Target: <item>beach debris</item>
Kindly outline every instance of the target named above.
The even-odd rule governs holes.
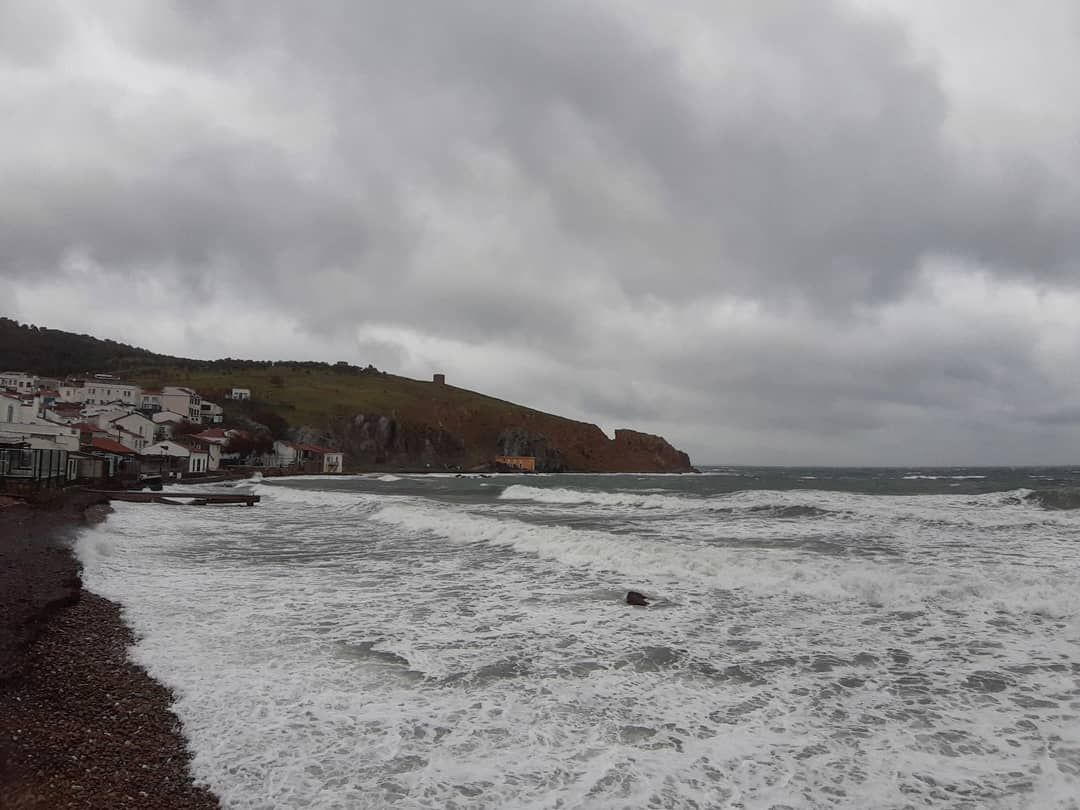
[[[626,603],[630,605],[641,606],[647,606],[649,603],[645,595],[639,592],[631,590],[626,594]]]

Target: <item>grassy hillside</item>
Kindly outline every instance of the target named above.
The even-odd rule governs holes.
[[[538,471],[685,471],[691,469],[689,459],[659,437],[619,430],[611,441],[595,425],[574,421],[457,387],[416,380],[340,363],[251,361],[231,359],[205,361],[158,355],[132,346],[0,319],[0,367],[57,375],[111,371],[145,388],[179,385],[190,387],[225,409],[226,422],[263,424],[277,437],[304,435],[341,447],[351,467],[386,464],[429,469],[475,468],[491,464],[497,455],[534,456]],[[251,402],[235,402],[226,398],[232,388],[251,389]]]
[[[310,368],[305,364],[285,364],[264,367],[194,368],[170,364],[149,364],[127,368],[124,376],[144,387],[159,387],[165,384],[189,386],[229,410],[225,394],[234,387],[251,389],[254,400],[284,417],[293,426],[308,425],[326,430],[332,421],[358,413],[383,414],[407,421],[427,422],[432,419],[446,421],[449,410],[467,411],[471,418],[500,419],[518,411],[570,423],[565,419],[464,389],[353,367],[342,369],[336,367]]]

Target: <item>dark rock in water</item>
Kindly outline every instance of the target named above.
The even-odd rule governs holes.
[[[628,591],[626,598],[626,603],[631,605],[642,606],[647,606],[649,603],[646,597],[638,591]]]

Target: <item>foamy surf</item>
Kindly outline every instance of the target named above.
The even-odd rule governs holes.
[[[195,753],[194,771],[232,807],[838,807],[1075,807],[1080,769],[1080,576],[1075,558],[1080,512],[1039,508],[1018,492],[916,496],[814,491],[702,492],[700,480],[648,479],[639,494],[627,490],[626,478],[557,480],[550,489],[529,484],[501,498],[476,480],[400,479],[271,480],[255,485],[264,500],[254,509],[171,508],[165,526],[158,507],[120,503],[108,522],[81,534],[78,549],[89,588],[122,602],[138,638],[133,657],[178,693],[177,711]],[[630,586],[647,591],[654,605],[635,609],[622,603]]]

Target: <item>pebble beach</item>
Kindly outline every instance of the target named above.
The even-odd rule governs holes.
[[[127,649],[133,640],[117,604],[81,589],[80,568],[70,549],[75,532],[84,522],[101,520],[105,509],[93,496],[74,495],[45,509],[7,501],[0,504],[0,806],[6,810],[29,808],[217,808],[219,804],[214,794],[192,783],[189,769],[190,755],[171,707],[173,694],[128,660]]]

